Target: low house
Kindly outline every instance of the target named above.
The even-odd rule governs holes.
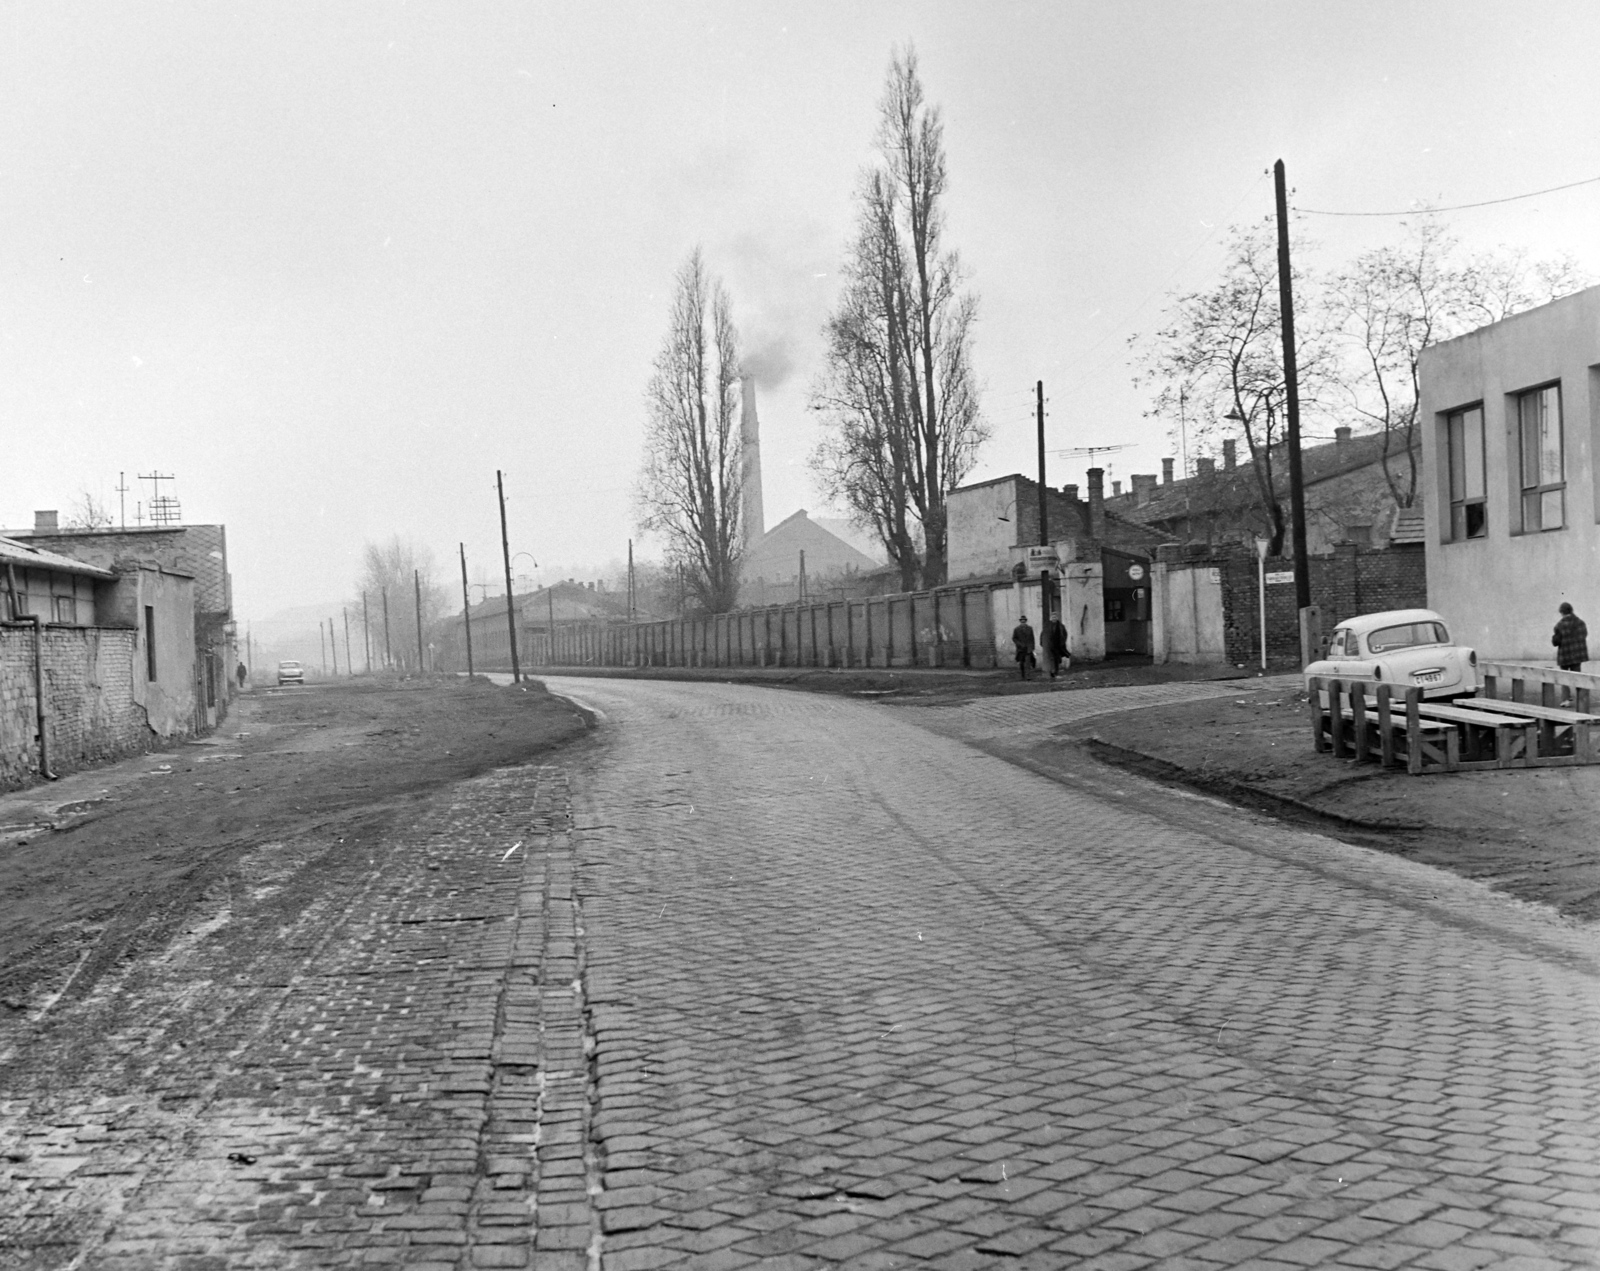
[[[1389,475],[1403,491],[1413,483],[1412,465],[1421,466],[1421,450],[1378,433],[1355,435],[1349,427],[1338,427],[1334,442],[1301,448],[1308,555],[1327,555],[1338,543],[1353,543],[1362,548],[1378,548],[1415,539],[1414,518],[1421,509],[1397,504]],[[1174,542],[1219,547],[1270,536],[1271,526],[1254,464],[1239,460],[1235,440],[1224,441],[1221,468],[1211,459],[1199,459],[1194,477],[1173,479],[1174,460],[1164,460],[1161,482],[1154,474],[1133,474],[1128,492],[1118,492],[1106,501],[1108,510],[1141,524],[1160,529]],[[1272,455],[1273,484],[1287,523],[1289,498],[1287,450],[1279,447]],[[1419,479],[1416,503],[1425,502]]]
[[[239,661],[228,564],[225,526],[212,524],[172,525],[85,529],[60,527],[55,511],[38,511],[31,529],[2,531],[9,538],[115,572],[141,567],[191,579],[194,593],[192,680],[195,686],[195,729],[213,728],[225,715],[233,686],[232,671]]]
[[[604,584],[584,583],[569,579],[515,597],[515,617],[518,634],[518,658],[522,667],[549,663],[549,641],[564,630],[582,624],[625,622],[629,614],[627,593],[607,589]],[[443,669],[461,671],[467,670],[467,630],[470,618],[471,650],[474,670],[511,670],[509,626],[504,595],[490,597],[472,606],[466,619],[459,611],[442,619],[436,627],[437,665]]]
[[[1600,655],[1600,349],[1600,287],[1592,287],[1426,349],[1420,364],[1424,486],[1428,494],[1425,536],[1430,604],[1450,622],[1453,634],[1488,658],[1552,662],[1551,634],[1560,601],[1568,601],[1591,624],[1590,651]]]
[[[147,749],[153,740],[188,735],[199,727],[195,674],[194,580],[150,564],[127,564],[116,570],[50,551],[29,543],[0,537],[0,773],[0,789],[20,785],[37,776],[58,774]]]
[[[952,584],[967,579],[1016,578],[1016,591],[1009,599],[996,595],[995,629],[1008,631],[1019,615],[1028,612],[1036,623],[1041,616],[1038,571],[1028,562],[1043,536],[1052,559],[1050,588],[1059,598],[1074,657],[1095,660],[1114,653],[1150,653],[1149,571],[1155,548],[1170,539],[1165,532],[1114,513],[1104,495],[1102,469],[1088,471],[1088,499],[1079,499],[1077,485],[1044,489],[1044,536],[1040,534],[1039,483],[1017,473],[956,488],[947,497],[948,576]]]

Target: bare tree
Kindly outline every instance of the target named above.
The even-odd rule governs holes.
[[[1423,348],[1585,286],[1588,281],[1570,256],[1530,264],[1524,251],[1462,255],[1458,243],[1435,218],[1427,217],[1412,225],[1405,242],[1365,252],[1331,278],[1327,293],[1331,319],[1344,335],[1348,360],[1339,378],[1355,421],[1379,429],[1383,470],[1396,505],[1410,508],[1416,501],[1421,450],[1418,437],[1419,363]]]
[[[1231,231],[1228,259],[1222,277],[1213,288],[1177,296],[1169,307],[1167,324],[1149,337],[1135,336],[1132,341],[1141,363],[1139,379],[1156,390],[1151,414],[1176,423],[1181,413],[1190,435],[1203,447],[1235,433],[1245,440],[1256,487],[1259,523],[1238,526],[1264,532],[1273,555],[1281,554],[1287,526],[1279,468],[1286,436],[1286,387],[1282,358],[1276,243],[1272,227],[1264,223]],[[1296,305],[1297,377],[1302,405],[1316,404],[1328,369],[1328,355],[1317,304]],[[1297,268],[1293,279],[1297,296],[1306,296],[1309,282]]]
[[[711,613],[727,612],[736,604],[742,547],[739,406],[740,351],[726,290],[707,270],[698,247],[678,272],[668,331],[646,390],[647,419],[644,460],[635,492],[640,528],[664,537],[669,566],[681,567],[698,608]]]
[[[450,605],[446,587],[436,581],[434,557],[427,547],[393,534],[385,543],[365,543],[358,594],[351,607],[359,613],[362,592],[366,597],[374,662],[382,666],[385,650],[383,601],[387,598],[388,626],[388,650],[394,665],[407,672],[414,670],[417,662],[416,582],[420,574],[423,640],[426,644],[434,627],[446,613]]]
[[[856,236],[845,265],[846,289],[826,326],[827,364],[812,393],[812,407],[823,414],[828,434],[812,457],[812,469],[825,493],[847,506],[856,521],[875,532],[900,570],[904,588],[942,584],[947,574],[946,496],[971,470],[979,446],[987,439],[970,361],[971,331],[976,312],[976,298],[961,290],[963,275],[957,255],[943,246],[947,176],[940,111],[926,103],[913,49],[894,54],[880,108],[879,164],[862,178]]]
[[[66,528],[94,530],[108,528],[113,524],[114,519],[107,506],[95,495],[85,487],[73,501],[64,523]]]

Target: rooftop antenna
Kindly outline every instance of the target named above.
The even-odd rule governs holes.
[[[1087,457],[1092,465],[1095,455],[1103,453],[1111,453],[1130,448],[1132,443],[1110,445],[1080,447],[1051,452],[1058,455],[1073,457]]]
[[[163,481],[175,481],[173,474],[161,474],[157,471],[148,474],[139,474],[138,479],[152,482],[152,496],[149,502],[149,512],[152,525],[159,526],[175,525],[181,522],[181,508],[179,500],[175,497],[161,494],[159,485]]]
[[[119,494],[119,512],[120,528],[126,529],[126,521],[125,496],[129,489],[125,482],[125,472],[119,472],[119,484],[116,489]]]

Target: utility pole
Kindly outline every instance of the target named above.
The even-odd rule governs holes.
[[[547,625],[547,638],[545,647],[546,665],[554,665],[554,625],[553,584],[546,587],[548,620]]]
[[[119,514],[120,528],[126,530],[125,498],[128,488],[125,483],[125,472],[119,472],[119,484],[117,488],[119,495]]]
[[[364,643],[364,658],[365,672],[370,675],[372,670],[371,663],[371,649],[369,615],[367,593],[363,589],[362,596],[363,609],[362,618],[362,624]]]
[[[635,577],[632,538],[628,542],[628,621],[631,623],[635,621]]]
[[[349,623],[349,610],[346,606],[342,611],[347,659],[347,677],[353,677],[353,661],[351,655],[351,649]]]
[[[325,637],[325,633],[319,620],[319,645],[321,661],[321,671],[325,677],[327,673],[327,653]]]
[[[328,620],[328,635],[331,648],[332,658],[332,669],[333,675],[336,679],[338,673],[337,668],[337,640],[333,622],[330,616]]]
[[[798,598],[802,604],[806,598],[806,581],[805,554],[804,550],[800,548],[798,566]]]
[[[463,613],[465,636],[467,670],[470,681],[474,673],[470,621],[470,596],[466,563],[463,543],[459,544],[464,608]]]
[[[1048,491],[1046,479],[1045,421],[1043,387],[1042,381],[1036,381],[1036,417],[1037,429],[1039,546],[1044,547],[1049,545],[1048,518]],[[1048,565],[1041,560],[1040,622],[1042,631],[1049,618],[1051,607]]]
[[[426,660],[424,654],[420,583],[420,571],[414,568],[415,610],[417,638],[418,670],[419,676],[426,668]]]
[[[503,488],[503,473],[497,469],[497,485],[501,526],[505,580],[507,617],[510,640],[510,653],[514,683],[520,683],[520,666],[517,642],[517,629],[506,517]]]
[[[384,630],[384,648],[385,656],[384,665],[386,669],[392,666],[392,654],[390,640],[390,628],[386,586],[380,588],[382,603]]]
[[[1284,373],[1285,377],[1288,447],[1296,602],[1301,616],[1302,644],[1304,653],[1311,600],[1300,440],[1296,351],[1294,334],[1291,265],[1285,166],[1280,158],[1274,165],[1274,174],[1278,240],[1278,266]]]

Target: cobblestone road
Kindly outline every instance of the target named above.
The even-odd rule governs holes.
[[[1548,1268],[1600,1265],[1599,955],[1594,938],[1462,881],[1109,772],[1077,789],[961,744],[959,716],[727,685],[560,680],[554,686],[605,712],[600,731],[559,766],[503,771],[419,804],[392,839],[354,852],[331,840],[274,845],[178,944],[13,1031],[0,1059],[0,1265],[36,1267],[528,1266],[563,1271],[647,1268],[1305,1267]],[[1094,708],[1088,693],[1014,699],[1028,711]],[[988,715],[973,730],[1048,727]]]

